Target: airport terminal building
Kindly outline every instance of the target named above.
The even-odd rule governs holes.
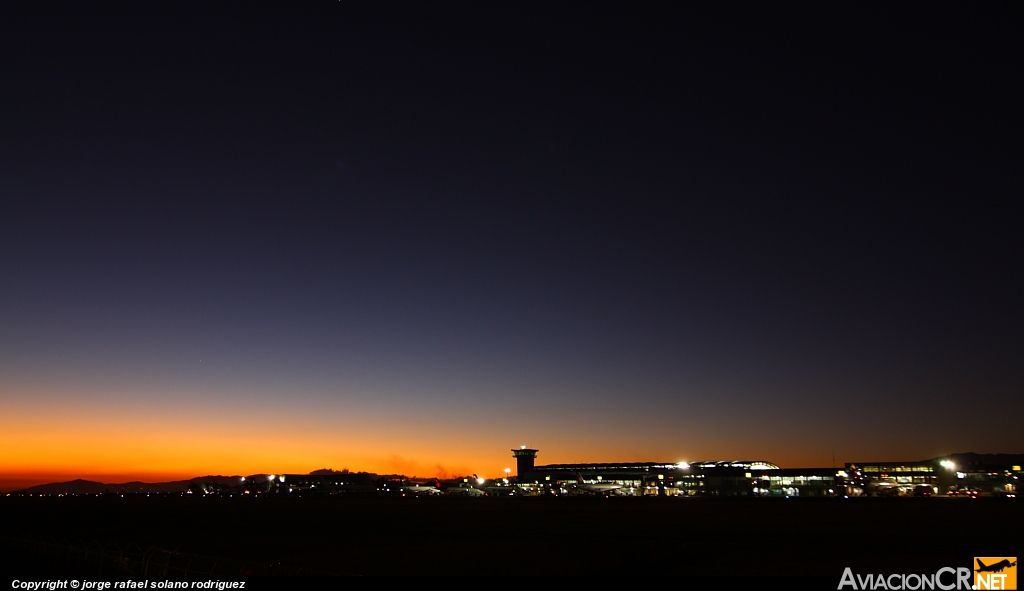
[[[536,465],[538,450],[523,447],[511,450],[517,462],[517,483],[525,494],[592,494],[680,496],[726,496],[807,497],[838,496],[926,496],[933,494],[955,494],[963,490],[996,495],[1015,494],[1018,489],[1024,455],[1002,455],[958,454],[921,461],[848,463],[842,468],[781,468],[772,462],[743,460],[680,462],[626,462]]]
[[[1016,494],[1019,486],[1024,455],[1016,454],[990,454],[958,453],[928,460],[908,462],[863,462],[846,464],[846,473],[848,488],[870,495],[901,495],[919,493],[923,490],[930,489],[938,494],[974,493],[995,495]]]
[[[844,485],[843,472],[832,469],[783,469],[770,462],[743,460],[682,462],[633,462],[536,465],[535,460],[538,450],[524,447],[511,450],[517,461],[517,481],[526,491],[537,494],[611,493],[619,495],[700,496],[826,496],[840,494]]]

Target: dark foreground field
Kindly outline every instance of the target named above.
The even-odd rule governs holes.
[[[540,574],[601,575],[606,573],[704,575],[821,575],[838,577],[847,566],[864,573],[933,573],[942,566],[971,566],[973,556],[1020,556],[1024,517],[1024,502],[991,499],[907,498],[883,499],[530,498],[484,499],[444,498],[244,498],[154,497],[0,497],[0,551],[9,576],[27,569],[69,569],[69,564],[38,556],[63,545],[99,548],[161,548],[187,554],[195,564],[220,560],[222,569],[226,564],[275,565],[284,573],[302,572],[368,575],[403,574],[465,574],[488,575]],[[51,546],[28,545],[24,540],[42,540]]]

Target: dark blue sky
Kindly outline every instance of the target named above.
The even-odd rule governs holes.
[[[825,463],[835,446],[842,460],[922,457],[959,451],[1020,452],[1022,328],[1018,199],[1021,194],[1020,13],[1016,8],[941,6],[912,11],[857,6],[820,12],[797,9],[658,5],[635,8],[487,6],[357,8],[325,1],[297,7],[256,3],[242,9],[204,5],[21,6],[3,18],[0,134],[0,389],[15,411],[6,420],[23,427],[55,407],[191,413],[215,425],[242,422],[228,407],[300,432],[335,417],[361,426],[359,444],[326,430],[309,436],[310,457],[365,468],[396,455],[425,469],[507,464],[504,450],[526,438],[554,459],[693,459],[743,455],[792,464]],[[436,443],[405,452],[370,433],[432,433]],[[0,469],[24,474],[39,460],[26,457]],[[166,460],[182,470],[209,466],[183,456]],[[110,460],[110,471],[142,470],[126,459]],[[28,440],[12,434],[7,447],[25,448]]]

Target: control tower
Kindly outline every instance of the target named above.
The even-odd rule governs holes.
[[[517,449],[512,449],[513,454],[517,461],[517,477],[521,479],[526,478],[534,471],[534,461],[538,452],[536,449],[528,449],[525,445]]]

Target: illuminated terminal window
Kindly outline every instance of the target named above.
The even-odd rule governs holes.
[[[862,467],[862,471],[866,473],[876,473],[880,472],[891,473],[898,473],[917,472],[930,473],[934,472],[934,467],[930,465],[907,465],[883,464],[881,465],[866,465]]]

